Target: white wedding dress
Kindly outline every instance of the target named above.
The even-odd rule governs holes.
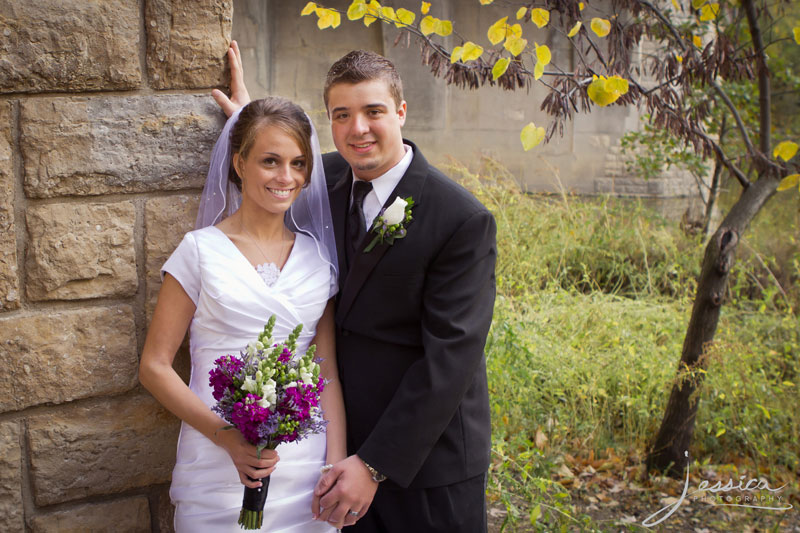
[[[210,407],[214,403],[208,375],[216,359],[227,354],[238,354],[250,341],[255,340],[272,314],[277,318],[273,338],[283,341],[298,323],[304,326],[298,342],[298,353],[304,353],[315,335],[316,327],[328,300],[335,290],[335,283],[328,264],[320,258],[316,242],[309,236],[298,234],[290,254],[274,285],[270,286],[224,233],[216,227],[210,226],[187,234],[161,270],[174,276],[197,306],[190,328],[191,376],[189,388]],[[188,424],[182,423],[170,493],[175,508],[175,526],[177,532],[241,532],[237,522],[242,502],[244,487],[228,454]],[[312,492],[324,463],[326,446],[324,434],[318,434],[299,442],[282,444],[277,450],[281,459],[271,478],[261,531],[306,533],[336,531],[326,523],[311,520]]]

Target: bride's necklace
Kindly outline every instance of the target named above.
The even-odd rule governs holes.
[[[255,268],[268,287],[272,287],[277,281],[280,274],[280,268],[276,262],[270,261],[267,255],[260,246],[258,242],[245,227],[242,220],[240,221],[241,231],[248,237],[258,250],[265,262],[257,265]],[[285,230],[282,230],[280,252],[278,258],[278,263],[282,263],[286,245],[288,244],[289,240],[285,238]]]

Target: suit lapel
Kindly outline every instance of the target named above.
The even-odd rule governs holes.
[[[355,258],[340,287],[341,292],[336,314],[336,318],[339,323],[344,319],[355,301],[358,294],[371,273],[391,246],[387,243],[379,243],[370,252],[364,253],[364,249],[375,238],[375,233],[369,231],[360,244]],[[409,144],[414,152],[414,156],[408,169],[384,204],[383,210],[394,202],[397,197],[405,199],[410,196],[414,199],[415,204],[413,209],[417,208],[421,200],[423,186],[428,174],[428,163],[413,143],[404,139],[404,143]],[[414,219],[406,226],[409,232],[413,231],[412,227]],[[337,248],[339,248],[339,239],[337,234]],[[405,238],[411,238],[410,232]]]
[[[331,213],[333,222],[339,269],[339,288],[342,289],[348,271],[345,253],[345,240],[346,236],[345,229],[347,212],[349,201],[350,186],[352,181],[350,168],[347,168],[329,192],[329,200],[331,207]]]

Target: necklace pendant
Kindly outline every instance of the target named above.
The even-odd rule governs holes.
[[[256,269],[258,273],[264,281],[268,287],[272,287],[277,281],[280,274],[280,270],[275,263],[271,262],[267,263],[264,263],[257,266]]]

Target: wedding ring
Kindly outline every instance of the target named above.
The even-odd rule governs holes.
[[[334,465],[332,464],[327,464],[320,468],[321,475],[326,473],[332,469]]]
[[[357,517],[359,516],[359,512],[350,510],[348,513],[348,515],[351,515]]]

